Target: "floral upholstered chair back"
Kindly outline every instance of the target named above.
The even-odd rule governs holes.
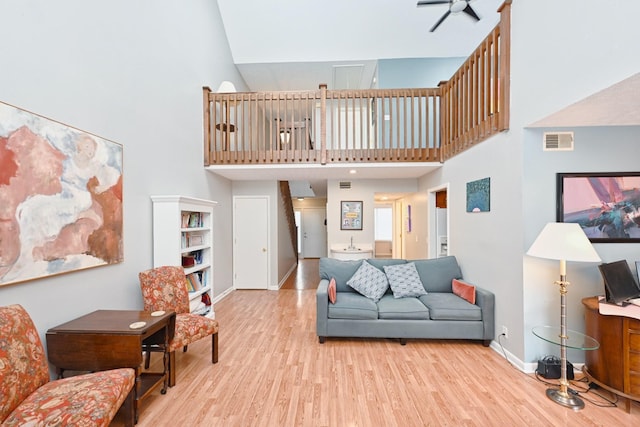
[[[49,381],[49,374],[46,356],[38,333],[30,317],[24,308],[19,305],[11,305],[0,308],[0,384],[2,388],[0,395],[0,425],[15,408],[34,391]]]
[[[188,313],[190,310],[187,283],[183,267],[174,266],[163,266],[151,269],[139,273],[139,278],[143,299],[145,311],[155,311],[159,310],[174,311],[177,313]]]

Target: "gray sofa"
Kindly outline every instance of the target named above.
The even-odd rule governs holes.
[[[317,289],[317,334],[321,344],[328,337],[397,338],[403,346],[407,339],[460,339],[479,340],[487,347],[494,338],[494,294],[476,286],[476,302],[472,304],[452,293],[452,279],[462,279],[461,270],[454,256],[440,258],[408,261],[399,259],[366,259],[368,263],[384,272],[384,266],[414,262],[421,282],[428,294],[415,297],[395,298],[390,288],[377,302],[360,294],[346,283],[354,275],[363,261],[347,261],[321,257],[319,267],[321,280]],[[337,298],[335,304],[329,301],[328,289],[331,278],[336,280]]]

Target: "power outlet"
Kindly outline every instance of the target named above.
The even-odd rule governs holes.
[[[506,338],[504,339],[508,339],[508,329],[507,327],[503,325],[502,328],[502,335]]]

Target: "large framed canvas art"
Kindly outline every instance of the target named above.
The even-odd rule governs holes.
[[[557,173],[557,222],[570,222],[579,224],[591,242],[598,243],[640,243],[640,172],[610,173]]]
[[[88,268],[123,262],[123,202],[122,195],[123,163],[123,147],[116,143],[5,103],[0,102],[0,286]]]

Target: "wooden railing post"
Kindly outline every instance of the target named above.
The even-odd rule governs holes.
[[[321,142],[320,146],[321,154],[321,164],[324,165],[327,163],[326,131],[327,117],[326,106],[327,88],[327,84],[319,84],[320,94],[320,104],[321,108],[320,115],[320,138]]]
[[[500,71],[499,80],[500,84],[499,105],[498,130],[502,131],[509,128],[510,78],[510,50],[511,6],[512,0],[506,0],[498,10],[501,16],[499,25],[500,29],[500,51],[499,55],[500,59]]]
[[[203,88],[203,114],[204,136],[204,166],[210,166],[211,138],[211,112],[209,94],[211,93],[211,89],[205,85]]]

